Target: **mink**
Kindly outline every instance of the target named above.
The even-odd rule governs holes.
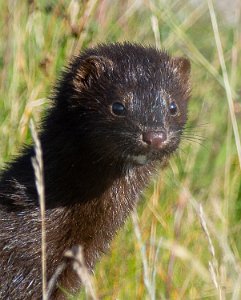
[[[39,136],[43,153],[46,211],[47,259],[47,280],[49,280],[62,260],[64,252],[76,245],[82,245],[86,264],[89,270],[93,270],[95,264],[99,257],[108,250],[111,240],[136,205],[141,194],[154,174],[178,147],[187,118],[187,108],[190,95],[190,61],[182,57],[172,57],[164,50],[127,43],[102,44],[84,51],[72,59],[55,86],[50,106],[41,122]],[[20,155],[7,164],[1,173],[0,188],[0,299],[41,299],[41,221],[38,196],[36,189],[34,172],[31,159],[35,154],[33,145],[24,146]],[[58,285],[73,292],[79,287],[80,283],[73,268],[69,264],[58,280]],[[64,299],[63,294],[56,288],[51,299]]]

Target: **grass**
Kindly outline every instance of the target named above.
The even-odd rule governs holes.
[[[241,105],[240,81],[241,73],[240,19],[236,25],[229,24],[216,6],[212,10],[212,1],[202,1],[194,6],[188,1],[131,0],[127,1],[64,1],[5,1],[1,1],[0,20],[1,33],[0,38],[0,166],[12,156],[16,154],[22,143],[31,141],[29,126],[31,117],[37,121],[48,104],[47,98],[60,71],[71,55],[76,54],[82,49],[100,42],[110,42],[127,40],[142,43],[156,45],[176,55],[186,55],[192,61],[192,81],[193,89],[189,112],[190,139],[184,139],[180,150],[170,162],[169,167],[161,172],[142,198],[138,210],[138,216],[131,217],[113,242],[111,252],[103,258],[97,267],[93,277],[99,299],[241,299],[241,241],[240,237],[241,223],[240,133]],[[76,299],[85,299],[84,290]]]

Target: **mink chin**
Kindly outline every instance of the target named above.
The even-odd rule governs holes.
[[[58,266],[63,261],[64,252],[76,245],[83,245],[84,257],[88,268],[92,270],[99,257],[108,250],[111,241],[137,203],[140,196],[158,167],[167,161],[169,157],[178,147],[187,118],[187,107],[190,94],[190,63],[186,58],[172,57],[165,51],[130,43],[116,43],[88,49],[72,59],[56,85],[51,99],[52,103],[41,123],[39,135],[43,153],[46,211],[47,265],[47,280],[49,281]],[[0,263],[2,267],[0,274],[0,299],[41,299],[41,229],[39,205],[31,159],[35,154],[34,147],[30,145],[25,147],[19,157],[8,164],[1,174],[0,187]],[[81,284],[72,267],[69,263],[58,279],[58,285],[75,292]],[[51,299],[64,299],[63,293],[56,286]]]

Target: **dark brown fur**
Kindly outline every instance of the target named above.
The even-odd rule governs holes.
[[[125,43],[121,44],[101,45],[95,48],[87,50],[73,60],[65,71],[56,87],[52,101],[52,105],[42,123],[40,137],[44,158],[46,201],[47,251],[47,277],[48,281],[63,258],[63,253],[75,245],[81,244],[84,248],[85,260],[91,270],[100,255],[107,250],[112,239],[116,232],[123,224],[158,165],[167,160],[171,153],[177,149],[187,114],[187,102],[190,90],[189,81],[190,65],[187,59],[179,58],[171,58],[168,54],[149,47]],[[2,172],[0,184],[0,299],[41,299],[41,229],[39,208],[31,159],[34,154],[33,146],[28,146],[19,157]],[[165,131],[169,138],[168,143],[160,149],[152,149],[143,142],[141,136],[144,131]],[[74,273],[69,266],[59,279],[59,284],[73,291],[80,285]],[[123,116],[116,115],[110,110],[113,102],[124,103],[127,113]],[[179,113],[175,116],[170,116],[169,107],[173,100],[178,105]],[[60,299],[60,293],[55,292],[53,298]]]

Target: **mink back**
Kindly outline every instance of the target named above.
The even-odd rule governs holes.
[[[47,281],[51,278],[58,265],[62,262],[64,252],[76,245],[83,245],[86,265],[91,271],[102,253],[106,252],[117,230],[121,227],[136,204],[140,195],[157,169],[168,160],[170,156],[178,147],[187,117],[187,106],[190,93],[190,64],[187,59],[179,57],[172,58],[167,52],[150,47],[127,43],[122,44],[101,45],[86,50],[72,60],[63,72],[55,87],[52,98],[52,103],[41,123],[39,135],[43,153],[46,211],[47,257]],[[0,262],[2,269],[0,276],[0,299],[41,299],[41,229],[40,214],[31,157],[35,155],[32,145],[25,147],[20,155],[6,166],[1,175],[0,186]],[[69,264],[59,278],[58,284],[74,292],[81,284]],[[65,299],[57,287],[52,296],[53,299]]]

